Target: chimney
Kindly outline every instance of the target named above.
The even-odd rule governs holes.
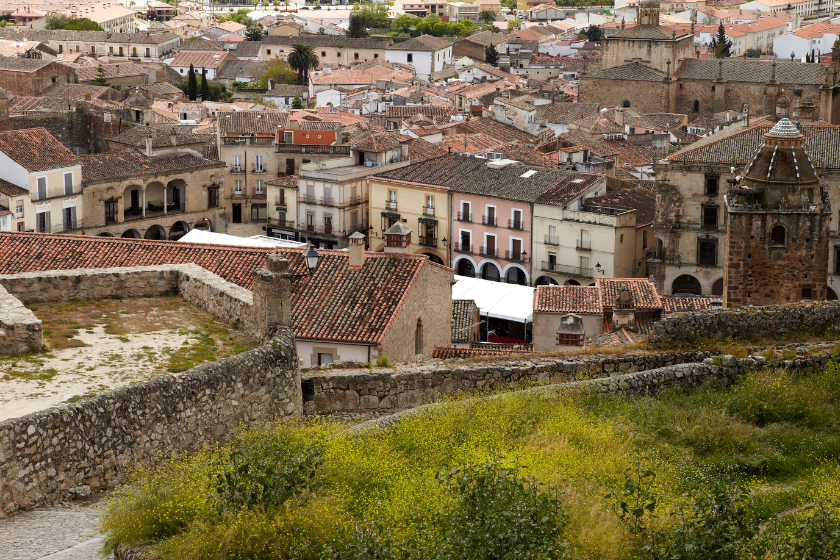
[[[289,272],[289,262],[280,254],[269,254],[266,260],[266,267],[254,270],[252,287],[253,297],[253,322],[262,343],[273,337],[279,327],[290,326],[290,310],[291,278]]]
[[[613,330],[625,327],[635,330],[635,301],[632,294],[625,284],[620,288],[619,293],[614,302],[613,309]]]
[[[624,113],[622,108],[616,108],[615,117],[615,121],[616,125],[623,127],[624,125]]]
[[[409,254],[409,247],[411,243],[411,236],[412,230],[400,222],[397,222],[384,232],[385,244],[384,253]]]
[[[86,101],[90,101],[92,97],[90,92],[85,92],[84,97],[84,98]]]
[[[146,138],[146,146],[145,155],[151,157],[153,154],[153,139],[151,134],[148,134]]]
[[[354,232],[349,238],[349,268],[352,270],[361,270],[365,260],[365,251],[364,242],[365,236],[359,232]]]
[[[172,129],[170,137],[171,143],[173,147],[177,147],[177,137],[174,129]]]

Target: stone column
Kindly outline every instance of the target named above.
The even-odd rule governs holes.
[[[167,192],[168,188],[166,184],[163,187],[163,208],[164,214],[168,214],[167,204],[168,206],[167,196]]]
[[[146,186],[142,186],[142,215],[144,219],[146,216],[146,206],[147,208],[146,199]]]
[[[280,254],[269,254],[267,258],[266,267],[254,270],[253,289],[253,321],[255,334],[264,342],[272,337],[280,327],[289,327],[291,322],[291,276],[289,272],[289,262]]]

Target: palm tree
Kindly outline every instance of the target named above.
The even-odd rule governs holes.
[[[318,66],[320,58],[316,55],[312,45],[306,44],[295,44],[287,59],[289,66],[298,73],[298,81],[299,85],[305,85],[309,70]]]
[[[482,10],[478,16],[479,21],[483,21],[487,24],[492,24],[496,19],[496,15],[493,11],[489,10]]]

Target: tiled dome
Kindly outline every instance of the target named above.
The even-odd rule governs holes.
[[[793,122],[786,118],[782,118],[778,123],[772,127],[768,134],[776,136],[788,137],[797,136],[801,134]]]

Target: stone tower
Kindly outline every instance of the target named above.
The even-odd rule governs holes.
[[[746,167],[742,178],[736,178],[725,199],[726,213],[726,240],[724,250],[724,277],[723,306],[734,307],[826,299],[829,246],[830,207],[826,193],[820,184],[813,166],[804,148],[804,136],[791,121],[782,118],[764,137],[764,143]]]

